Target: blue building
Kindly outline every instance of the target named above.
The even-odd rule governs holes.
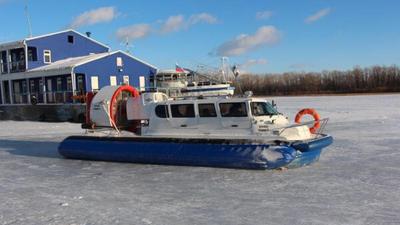
[[[66,30],[58,32],[7,43],[0,44],[0,105],[29,105],[33,104],[42,105],[79,103],[79,99],[75,96],[82,96],[88,91],[95,91],[106,85],[128,84],[142,90],[150,85],[150,79],[157,71],[156,67],[122,51],[110,51],[109,47],[93,39],[88,35],[84,35],[73,30]]]

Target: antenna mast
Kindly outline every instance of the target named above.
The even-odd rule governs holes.
[[[29,37],[32,37],[32,29],[31,24],[30,17],[28,9],[28,0],[26,0],[24,10],[25,8],[25,15],[27,19],[27,21],[29,32]]]
[[[134,46],[129,43],[129,39],[130,38],[126,37],[126,40],[124,44],[126,49],[126,51],[129,55],[131,53],[130,51],[130,47],[131,48]]]
[[[222,58],[221,56],[221,65],[222,69],[221,67],[222,78],[222,82],[226,82],[227,80],[228,73],[229,73],[226,68],[226,62],[228,61],[228,57],[223,56]]]

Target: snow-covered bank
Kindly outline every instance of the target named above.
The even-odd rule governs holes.
[[[281,97],[275,98],[280,110],[292,118],[302,107],[313,107],[324,117],[331,117],[326,131],[334,136],[335,142],[321,157],[319,162],[311,166],[282,172],[276,171],[258,171],[189,167],[164,166],[68,160],[61,158],[56,151],[59,142],[68,135],[82,133],[79,124],[0,121],[0,224],[397,224],[400,219],[400,193],[397,189],[400,185],[400,138],[400,95],[372,95],[368,96]]]

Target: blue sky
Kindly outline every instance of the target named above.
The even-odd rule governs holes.
[[[66,29],[72,27],[80,32],[91,31],[92,37],[110,46],[113,50],[124,49],[123,42],[128,38],[131,45],[130,51],[136,56],[162,68],[173,68],[176,62],[183,66],[193,68],[200,64],[218,66],[221,55],[228,55],[230,64],[238,64],[246,71],[259,72],[316,71],[338,69],[350,69],[357,65],[362,66],[400,64],[400,1],[396,0],[276,0],[244,1],[239,0],[225,1],[210,0],[130,1],[78,1],[30,0],[28,3],[34,36]],[[24,13],[25,0],[0,0],[0,20],[3,21],[0,33],[0,42],[4,42],[22,39],[29,34]]]

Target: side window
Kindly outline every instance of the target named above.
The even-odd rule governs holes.
[[[246,104],[243,102],[239,102],[237,103],[220,103],[219,105],[222,118],[223,117],[247,117],[247,115]]]
[[[28,47],[28,61],[37,61],[37,48],[35,47]]]
[[[51,51],[49,50],[44,50],[43,54],[44,52],[44,63],[51,63]]]
[[[123,61],[121,57],[117,57],[116,59],[116,63],[117,67],[122,67],[123,65]]]
[[[123,83],[127,85],[129,85],[129,76],[128,75],[124,75],[123,78]]]
[[[62,89],[62,79],[63,78],[59,77],[57,79],[57,91],[61,91]]]
[[[73,44],[74,42],[74,36],[70,35],[69,34],[67,38],[68,42],[69,43]]]
[[[157,117],[161,118],[165,118],[169,117],[168,106],[166,105],[157,105],[155,109],[155,113]]]
[[[77,79],[78,92],[79,91],[83,91],[84,89],[84,84],[83,77],[82,76],[78,76]]]
[[[116,86],[117,84],[117,77],[115,76],[110,76],[110,85],[112,86]]]
[[[179,118],[195,117],[194,106],[193,104],[178,104],[174,105],[171,105],[171,109],[172,117]]]
[[[30,93],[33,94],[37,92],[36,88],[35,87],[35,81],[33,80],[31,80],[29,81],[30,85]]]
[[[72,91],[72,79],[69,75],[67,78],[67,91]]]
[[[211,104],[208,103],[204,104],[198,104],[199,116],[202,117],[217,117],[217,116],[214,104]]]
[[[99,83],[98,76],[91,76],[91,83],[92,91],[95,90],[99,90]]]

